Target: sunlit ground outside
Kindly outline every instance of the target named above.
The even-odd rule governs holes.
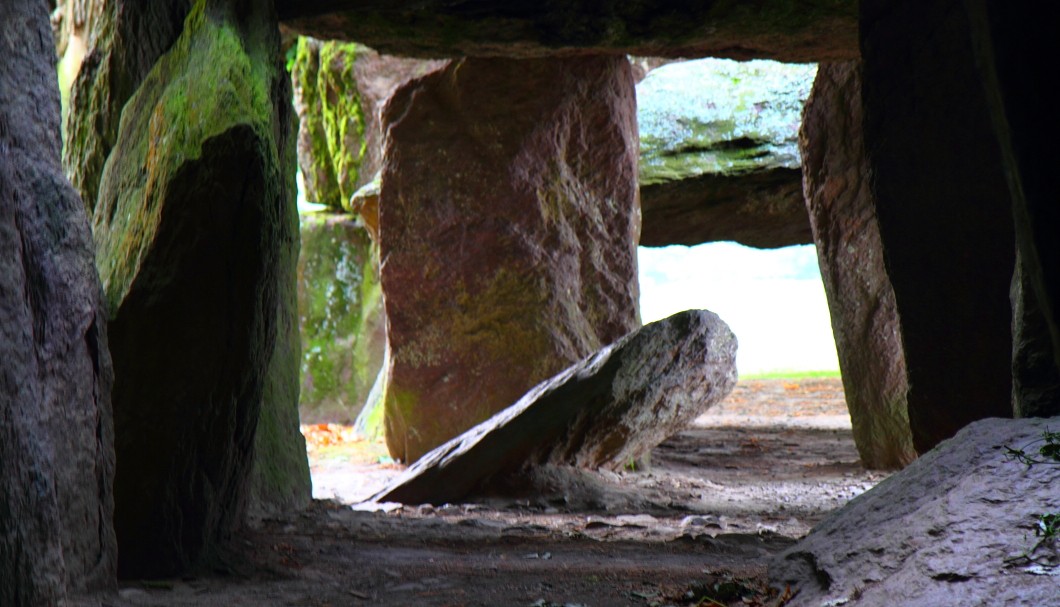
[[[803,375],[807,372],[838,372],[838,363],[824,290],[818,266],[815,247],[808,245],[769,250],[759,250],[727,242],[688,247],[640,248],[641,319],[647,323],[686,309],[703,308],[716,312],[730,327],[738,338],[737,367],[741,377],[769,374]]]

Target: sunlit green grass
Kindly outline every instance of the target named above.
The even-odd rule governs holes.
[[[841,377],[840,372],[837,368],[836,370],[777,370],[758,373],[740,374],[739,380],[787,379],[806,379],[837,378]]]

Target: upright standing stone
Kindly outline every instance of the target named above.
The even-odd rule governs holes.
[[[893,290],[886,272],[874,198],[869,186],[870,171],[862,134],[861,79],[859,63],[821,64],[811,95],[805,107],[799,140],[802,159],[805,197],[827,296],[846,397],[853,425],[854,436],[863,464],[871,468],[898,468],[915,459],[907,409],[908,380]]]
[[[199,0],[189,14],[180,37],[155,65],[123,110],[117,140],[104,168],[94,218],[100,272],[109,306],[115,373],[114,400],[117,461],[115,523],[119,542],[120,574],[132,577],[169,575],[213,558],[221,544],[243,520],[256,426],[277,339],[278,308],[286,301],[281,280],[293,280],[293,133],[290,88],[279,51],[279,37],[271,3],[222,3]]]
[[[63,152],[63,166],[71,182],[80,193],[90,213],[95,206],[104,165],[117,140],[122,110],[160,56],[170,48],[180,34],[183,22],[191,5],[191,0],[157,0],[150,2],[135,0],[92,0],[87,10],[103,12],[84,16],[88,25],[86,54],[80,59],[68,52],[63,64],[77,62],[79,69],[71,86]],[[76,21],[78,16],[78,3],[74,3],[64,18]]]
[[[387,442],[393,456],[409,462],[517,400],[529,388],[638,326],[636,256],[639,215],[637,188],[638,141],[632,72],[625,56],[533,60],[465,59],[410,83],[397,91],[384,112],[387,136],[380,206],[382,281],[388,328],[390,374],[385,397]]]
[[[383,56],[363,45],[352,42],[324,41],[303,37],[298,40],[291,74],[295,92],[295,107],[299,117],[298,148],[299,165],[305,180],[305,192],[308,200],[329,206],[334,209],[347,208],[354,193],[372,180],[381,167],[382,145],[381,108],[396,88],[411,79],[442,67],[445,62]]]
[[[992,127],[984,87],[977,72],[966,6],[959,0],[932,3],[867,0],[861,3],[861,37],[864,73],[865,138],[885,262],[895,294],[910,386],[908,397],[910,422],[915,448],[922,453],[977,418],[1011,416],[1011,343],[1009,290],[1015,250],[1011,204],[997,138]]]
[[[99,283],[93,264],[91,236],[82,201],[64,177],[60,165],[59,100],[53,47],[46,2],[18,0],[6,3],[0,23],[0,47],[6,50],[0,66],[0,605],[36,607],[61,604],[67,591],[114,584],[116,549],[112,524],[114,459],[110,402],[112,375]]]

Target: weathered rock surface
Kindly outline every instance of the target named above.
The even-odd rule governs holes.
[[[689,424],[698,415],[727,396],[736,383],[736,338],[718,315],[702,310],[690,310],[648,325],[593,354],[537,386],[505,410],[425,455],[372,500],[436,504],[460,501],[495,477],[546,464],[616,469],[649,453],[651,449]]]
[[[450,0],[374,2],[319,0],[309,1],[281,0],[276,4],[286,25],[315,38],[358,41],[385,53],[408,56],[437,57],[479,56],[524,58],[558,54],[628,54],[642,56],[693,57],[715,56],[739,59],[766,58],[789,62],[840,61],[858,57],[857,3],[816,0],[794,4],[789,2],[724,3],[707,0],[639,0],[605,3],[582,0],[517,0],[488,3]]]
[[[182,24],[192,4],[191,0],[165,0],[146,2],[135,0],[115,0],[103,2],[92,2],[88,12],[92,13],[91,28],[87,36],[87,53],[79,63],[80,68],[70,94],[63,152],[63,166],[70,181],[80,193],[90,213],[95,206],[104,165],[117,140],[122,110],[160,56],[170,48],[182,31]],[[75,62],[76,56],[70,56],[68,61]]]
[[[787,605],[794,607],[830,604],[962,606],[984,604],[1037,606],[1055,604],[1058,594],[1056,575],[1021,561],[1005,562],[1033,548],[1037,514],[1057,510],[1056,488],[1060,482],[1060,467],[1053,465],[1026,466],[1006,457],[1003,446],[1022,447],[1039,438],[1051,421],[988,419],[973,423],[907,467],[855,499],[818,525],[809,535],[774,559],[769,568],[770,583],[781,588],[789,584],[799,593]]]
[[[0,25],[0,47],[6,50],[0,66],[0,463],[0,605],[33,607],[63,604],[66,591],[113,585],[117,555],[112,524],[114,464],[112,420],[110,406],[112,375],[99,282],[94,269],[91,236],[82,201],[63,175],[60,163],[59,94],[55,78],[55,52],[45,3],[19,0],[6,3]]]
[[[253,462],[251,471],[248,515],[257,518],[303,508],[312,499],[312,486],[304,436],[300,432],[300,396],[301,344],[298,287],[299,243],[299,220],[296,204],[287,204],[279,220],[281,224],[277,262],[276,339],[266,371],[261,408],[255,433]]]
[[[712,241],[734,240],[755,247],[777,247],[813,242],[803,198],[797,134],[803,105],[810,92],[816,70],[815,65],[785,65],[767,61],[737,62],[715,58],[669,64],[652,71],[637,87],[641,147],[639,176],[643,219],[641,242],[643,246],[691,245]]]
[[[534,60],[466,59],[408,84],[397,91],[386,108],[387,142],[380,201],[381,273],[388,327],[389,375],[385,396],[387,441],[393,457],[410,462],[517,400],[528,388],[638,327],[636,253],[639,213],[637,194],[637,145],[634,88],[629,62],[624,56]]]
[[[304,346],[301,364],[301,418],[304,423],[334,422],[349,423],[356,419],[382,366],[386,338],[381,289],[378,274],[378,252],[365,229],[347,214],[308,213],[301,216],[302,252],[298,266],[298,295]]]
[[[351,42],[324,42],[302,36],[298,41],[292,76],[295,92],[295,107],[299,116],[298,157],[304,178],[307,199],[336,209],[349,208],[351,196],[361,187],[371,181],[381,167],[382,145],[381,108],[397,87],[411,79],[442,67],[445,61],[430,61],[384,56],[363,45]]]
[[[965,5],[955,0],[931,4],[871,1],[862,2],[864,136],[872,174],[871,183],[887,269],[895,295],[909,380],[908,409],[915,448],[922,453],[977,418],[1011,416],[1011,309],[1008,295],[1014,264],[1013,213],[997,137],[991,125],[984,86],[978,75]]]
[[[908,380],[893,291],[886,273],[874,199],[869,186],[870,172],[863,141],[860,67],[857,62],[821,65],[803,116],[800,138],[806,201],[823,278],[854,436],[863,464],[870,468],[900,468],[916,458],[907,412]]]
[[[1011,295],[1013,310],[1012,328],[1013,334],[1012,369],[1013,393],[1012,398],[1013,412],[1016,417],[1050,417],[1060,415],[1060,370],[1057,366],[1054,349],[1048,325],[1022,259],[1022,255],[1018,253],[1016,267],[1013,278]]]
[[[249,4],[246,13],[198,1],[190,14],[180,37],[151,70],[124,109],[116,143],[104,169],[94,219],[99,268],[110,313],[111,348],[115,370],[114,401],[117,462],[115,521],[120,550],[119,573],[132,577],[169,575],[207,561],[244,517],[256,427],[277,337],[277,309],[284,304],[282,285],[293,244],[294,137],[289,82],[281,62],[275,18],[267,5]]]

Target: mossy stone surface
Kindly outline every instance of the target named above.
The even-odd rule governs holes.
[[[339,210],[346,206],[353,193],[371,177],[361,178],[361,166],[366,154],[365,117],[354,69],[360,48],[356,43],[324,42],[303,37],[298,40],[292,72],[292,77],[298,96],[297,102],[301,121],[300,155],[308,200]]]
[[[64,143],[62,160],[65,173],[80,194],[90,214],[95,206],[105,163],[117,141],[119,126],[123,109],[160,56],[170,48],[181,33],[184,21],[192,4],[191,0],[158,0],[150,2],[123,2],[92,0],[83,6],[76,2],[67,3],[67,10],[73,9],[75,19],[78,12],[84,9],[86,24],[82,36],[88,45],[64,105]]]
[[[651,71],[637,87],[640,140],[640,190],[643,213],[642,246],[691,245],[715,241],[735,241],[748,246],[770,248],[813,242],[803,198],[799,152],[797,142],[802,109],[815,77],[816,66],[782,64],[770,61],[737,62],[718,58],[670,63]]]
[[[213,561],[221,545],[242,522],[247,501],[255,435],[264,395],[277,341],[278,309],[285,305],[283,281],[291,278],[284,266],[295,250],[292,115],[274,14],[263,4],[234,5],[199,0],[188,15],[179,38],[147,74],[122,111],[116,142],[103,171],[93,219],[98,253],[97,264],[105,292],[115,370],[114,404],[117,471],[115,486],[115,523],[119,545],[119,574],[130,577],[168,576]]]
[[[637,87],[641,154],[640,185],[687,179],[705,174],[729,174],[775,168],[797,169],[799,165],[798,133],[803,105],[809,95],[817,70],[816,65],[790,65],[767,61],[738,62],[720,59],[704,59],[669,64],[652,71]]]
[[[327,422],[349,423],[356,419],[367,398],[381,366],[385,347],[385,331],[382,308],[382,295],[378,273],[378,250],[365,229],[351,215],[319,212],[302,214],[302,250],[298,266],[298,290],[303,346],[301,361],[301,417],[306,423]]]

